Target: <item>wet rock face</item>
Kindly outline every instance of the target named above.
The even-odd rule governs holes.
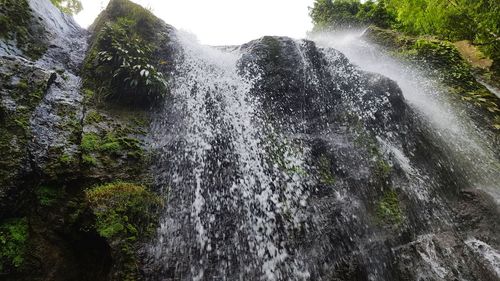
[[[264,37],[258,40],[252,41],[241,46],[243,53],[239,66],[243,75],[258,77],[254,86],[254,93],[260,100],[266,114],[280,120],[285,119],[288,127],[300,122],[306,122],[309,129],[313,131],[319,131],[324,130],[322,123],[334,122],[351,109],[358,111],[367,126],[378,133],[386,133],[390,131],[403,132],[407,122],[407,107],[399,87],[395,82],[378,74],[362,72],[350,63],[344,55],[337,51],[332,49],[321,51],[313,42],[305,40],[297,41],[283,37]]]
[[[54,78],[53,73],[41,68],[30,62],[22,59],[9,57],[2,57],[0,60],[0,112],[1,152],[0,201],[1,210],[4,215],[11,211],[7,206],[14,207],[17,201],[18,193],[23,191],[16,187],[23,184],[20,176],[32,170],[30,159],[27,155],[28,145],[31,140],[32,134],[30,127],[30,119],[37,106],[44,97]]]

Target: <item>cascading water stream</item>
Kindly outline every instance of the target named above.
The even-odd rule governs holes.
[[[484,136],[488,134],[477,126],[458,104],[450,100],[450,94],[439,87],[439,83],[427,77],[422,72],[411,65],[402,63],[391,57],[379,47],[362,39],[363,30],[355,32],[344,32],[312,35],[312,39],[320,46],[337,49],[347,56],[350,61],[357,65],[363,70],[381,74],[396,81],[401,88],[404,96],[408,102],[426,121],[436,140],[441,140],[443,145],[447,147],[457,163],[454,168],[461,170],[467,180],[468,188],[476,188],[484,190],[489,193],[500,203],[500,189],[497,185],[500,181],[500,160],[498,154],[498,148],[492,147],[492,141]]]
[[[412,274],[440,278],[455,272],[463,281],[474,274],[472,269],[461,270],[467,262],[466,258],[450,259],[440,256],[449,241],[456,241],[490,264],[496,263],[497,255],[493,247],[484,253],[475,246],[485,242],[457,234],[452,210],[442,192],[445,183],[432,171],[441,164],[445,170],[464,169],[466,183],[496,195],[495,185],[498,179],[498,161],[493,149],[480,139],[480,129],[461,115],[430,80],[396,62],[384,59],[384,67],[379,69],[377,49],[356,39],[343,44],[325,37],[315,39],[323,48],[317,48],[313,42],[279,37],[264,37],[237,48],[216,48],[200,45],[189,35],[177,31],[172,41],[178,48],[169,97],[152,126],[155,183],[167,200],[156,237],[146,248],[146,275],[149,280],[330,280],[331,275],[349,279],[355,271],[364,280],[389,280],[408,273],[404,267],[408,266]],[[451,153],[454,163],[418,159],[411,153],[418,148],[421,124],[439,147],[437,155]],[[385,203],[389,195],[404,198],[406,213],[400,203]],[[389,210],[392,222],[381,222],[381,206]],[[402,88],[388,78],[362,70],[378,72],[395,80]],[[396,270],[393,264],[399,264],[404,268]],[[359,65],[361,69],[349,63],[348,59]]]
[[[164,111],[166,117],[154,126],[156,145],[161,155],[157,173],[157,182],[164,187],[169,199],[157,240],[150,250],[163,273],[161,280],[246,280],[250,278],[264,278],[268,280],[282,280],[288,274],[308,276],[306,272],[302,273],[300,263],[295,260],[287,244],[285,229],[299,227],[301,210],[308,196],[303,187],[303,179],[299,174],[287,175],[274,168],[269,157],[269,150],[280,144],[286,145],[279,135],[274,133],[271,125],[265,123],[259,116],[259,102],[248,93],[257,77],[248,80],[238,74],[237,63],[239,56],[238,51],[226,52],[197,44],[189,35],[177,33],[177,42],[182,48],[171,92],[172,101]],[[294,167],[304,169],[301,154],[283,152],[283,162]],[[289,216],[288,221],[282,221],[285,214]]]

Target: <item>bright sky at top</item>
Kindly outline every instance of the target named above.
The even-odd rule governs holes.
[[[175,27],[195,34],[201,43],[211,45],[231,45],[241,44],[265,35],[280,35],[295,38],[304,38],[307,31],[311,30],[312,26],[311,20],[308,15],[308,7],[312,6],[313,0],[132,0],[137,3],[152,10],[154,14]],[[109,0],[82,0],[84,10],[74,17],[81,26],[88,27],[94,20],[100,11],[105,8]]]

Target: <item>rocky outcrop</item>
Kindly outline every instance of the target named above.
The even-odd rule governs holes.
[[[87,189],[98,189],[101,184],[133,186],[142,192],[137,194],[145,202],[159,199],[149,192],[148,155],[145,143],[150,119],[148,110],[120,105],[119,99],[109,103],[93,94],[98,91],[89,81],[90,74],[84,64],[88,45],[92,46],[97,39],[92,36],[89,44],[88,32],[80,28],[71,17],[60,12],[48,1],[6,1],[0,10],[2,28],[0,44],[0,110],[1,134],[0,153],[2,157],[0,171],[0,238],[8,243],[0,247],[0,274],[15,280],[120,280],[137,275],[134,246],[145,236],[131,238],[128,232],[143,229],[141,221],[129,222],[126,230],[119,230],[121,236],[103,235],[102,229],[126,217],[144,210],[131,208],[134,192],[120,201],[124,208],[114,216],[115,221],[110,220],[103,222],[96,219],[101,211],[83,191]],[[113,1],[94,27],[94,34],[98,34],[105,24],[114,21],[133,8],[152,18],[145,10],[126,1]],[[116,200],[111,196],[101,195],[99,205],[105,205],[104,200]],[[148,209],[146,216],[154,218],[155,211]],[[163,30],[165,37],[168,31],[164,25],[154,31]],[[12,237],[23,237],[17,241]]]
[[[0,276],[13,280],[134,280],[237,279],[260,280],[499,280],[498,204],[485,192],[469,188],[465,170],[430,133],[426,123],[405,100],[397,83],[378,74],[361,71],[337,50],[317,47],[313,41],[267,36],[234,48],[219,48],[231,54],[229,67],[201,54],[203,47],[188,46],[180,34],[143,8],[126,0],[112,0],[87,33],[45,0],[8,1],[0,9],[0,219]],[[449,71],[443,71],[458,56],[448,45],[367,32],[367,36],[389,46],[406,48],[412,58],[416,49],[465,95],[482,93],[461,62]],[[494,115],[498,104],[489,97],[478,106],[492,105]]]

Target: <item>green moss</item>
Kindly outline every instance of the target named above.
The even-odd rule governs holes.
[[[113,255],[120,267],[119,272],[120,276],[120,280],[135,280],[138,274],[136,265],[137,259],[135,248],[140,239],[144,239],[150,236],[154,231],[156,227],[157,215],[156,209],[162,206],[163,201],[156,195],[147,190],[144,186],[131,183],[121,182],[116,182],[99,186],[86,191],[86,199],[91,209],[95,216],[95,227],[99,234],[110,242],[113,248]]]
[[[335,178],[332,173],[331,168],[331,163],[330,159],[326,156],[322,155],[319,160],[318,169],[320,181],[322,184],[329,185],[333,185],[335,182]]]
[[[87,133],[83,134],[81,143],[81,147],[82,151],[89,153],[94,152],[121,153],[131,153],[135,155],[143,155],[142,149],[140,145],[140,141],[134,138],[123,136],[123,133],[118,135],[113,132],[109,132],[103,137],[102,137],[95,133]]]
[[[379,157],[379,158],[375,163],[374,171],[375,175],[377,178],[378,179],[385,182],[389,177],[392,170],[392,166],[386,161],[383,158]]]
[[[94,91],[87,88],[83,89],[83,95],[85,99],[87,102],[91,100],[94,96],[95,95]]]
[[[26,244],[28,237],[28,223],[26,218],[18,218],[16,219],[11,219],[4,222],[0,225],[0,270],[2,273],[7,271],[7,272],[19,267],[23,264],[26,250]]]
[[[377,217],[379,221],[385,224],[392,225],[397,225],[402,222],[403,218],[397,193],[392,190],[385,192],[382,198],[377,205]]]
[[[290,176],[294,175],[305,176],[307,175],[307,171],[301,166],[291,162],[289,158],[301,154],[301,147],[298,145],[290,142],[286,140],[278,140],[278,137],[275,135],[268,135],[269,146],[267,147],[268,155],[270,156],[271,164],[283,171]]]
[[[86,197],[90,205],[96,216],[96,228],[103,237],[110,238],[123,235],[129,238],[137,239],[136,234],[149,235],[153,230],[154,221],[152,221],[153,209],[161,206],[162,200],[156,195],[150,192],[143,186],[131,183],[121,182],[115,182],[109,184],[98,186],[86,191]]]
[[[21,49],[25,55],[32,59],[39,59],[47,49],[47,44],[36,36],[44,33],[37,30],[43,27],[39,24],[37,25],[32,17],[32,13],[27,0],[3,0],[0,6],[0,39],[16,40],[17,44],[17,47]]]
[[[101,122],[103,120],[103,116],[96,111],[95,110],[91,110],[93,111],[88,112],[85,118],[85,123],[88,124],[93,124]]]
[[[39,202],[41,206],[51,206],[57,202],[61,197],[61,190],[58,189],[50,186],[41,186],[36,189],[35,193]]]
[[[82,154],[82,161],[84,165],[91,166],[95,166],[99,163],[97,163],[97,159],[91,155],[86,154]]]
[[[100,150],[109,152],[113,152],[115,153],[120,151],[123,150],[122,144],[122,140],[121,138],[117,138],[114,133],[108,133],[103,140],[103,142],[100,148]]]
[[[80,144],[82,151],[87,152],[97,151],[99,149],[101,141],[99,136],[95,133],[85,133],[82,135],[81,146]]]
[[[29,88],[28,83],[24,78],[23,80],[19,81],[18,85],[17,83],[17,88],[21,90],[27,90]]]
[[[4,94],[11,98],[17,106],[14,110],[8,110],[0,107],[0,163],[2,167],[0,170],[0,186],[12,186],[17,176],[17,173],[26,154],[26,147],[30,138],[29,121],[34,110],[39,103],[45,90],[46,84],[46,80],[40,79],[32,74],[33,68],[29,67],[20,69],[18,65],[0,59],[0,63],[5,68],[5,72],[0,73],[0,88],[6,90]],[[6,73],[14,72],[21,78],[18,83],[13,84],[12,77]]]
[[[18,116],[14,119],[14,123],[19,127],[20,127],[25,131],[27,131],[29,127],[29,121],[27,116]]]

